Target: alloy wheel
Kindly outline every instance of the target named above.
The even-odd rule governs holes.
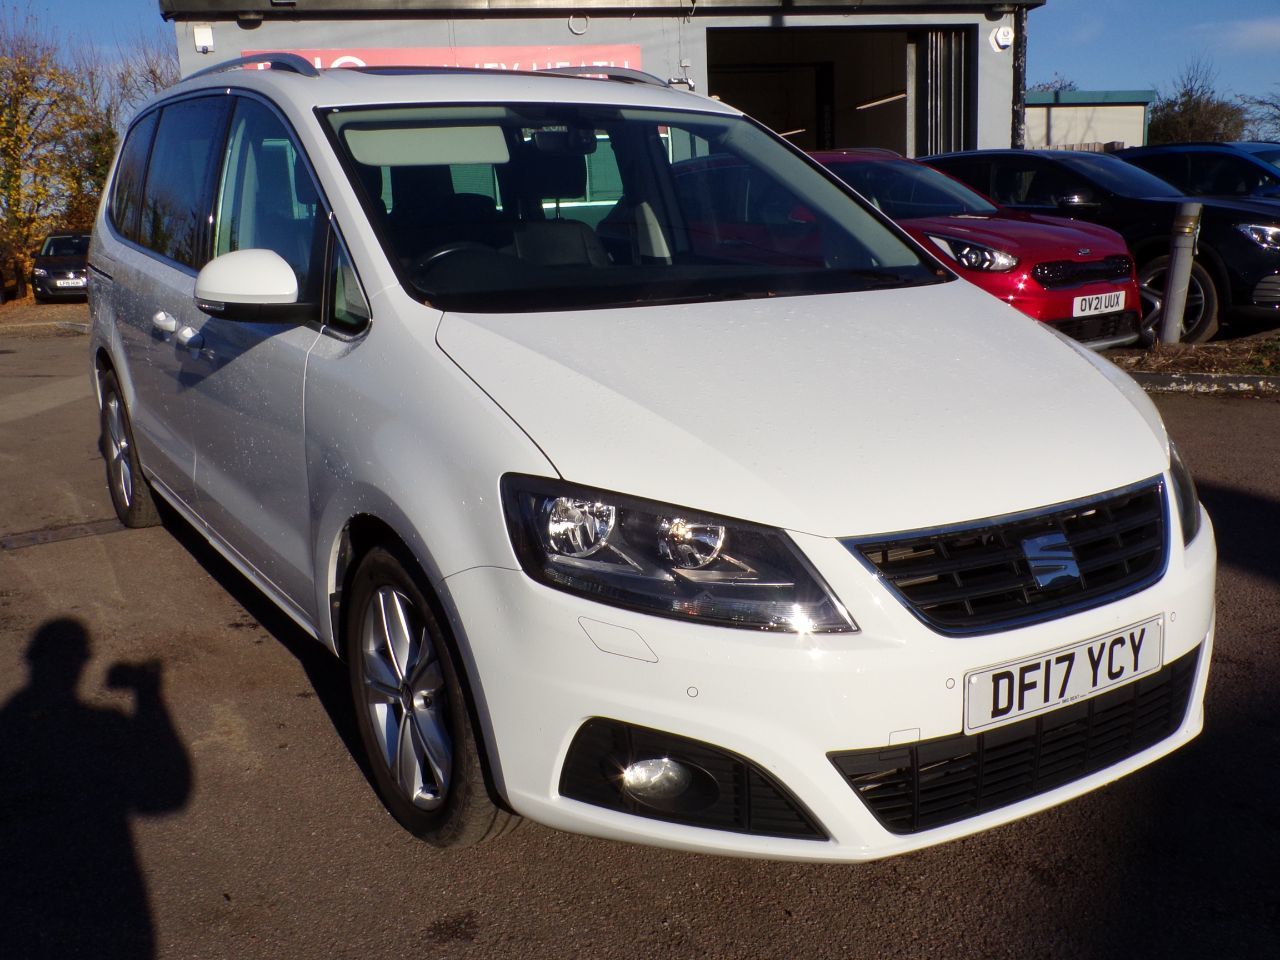
[[[1158,316],[1163,307],[1167,270],[1163,265],[1144,272],[1138,278],[1143,310],[1143,329],[1147,329],[1152,322],[1160,323]],[[1198,329],[1203,320],[1206,307],[1205,291],[1194,272],[1189,279],[1185,308],[1179,326],[1179,342],[1183,341],[1191,331]],[[1154,335],[1160,336],[1158,329]]]
[[[446,721],[448,703],[442,666],[424,621],[406,595],[388,585],[375,591],[364,614],[361,639],[361,678],[365,692],[365,704],[380,751],[380,756],[401,794],[417,808],[427,811],[439,808],[448,795],[453,767],[453,746]]]
[[[130,445],[124,419],[123,406],[118,395],[113,393],[106,398],[107,424],[107,452],[109,475],[117,494],[126,509],[132,505],[133,497],[133,483],[132,468],[130,464]]]

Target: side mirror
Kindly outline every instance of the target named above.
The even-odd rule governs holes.
[[[1057,197],[1057,207],[1064,209],[1093,208],[1100,205],[1091,191],[1082,189]]]
[[[194,301],[198,309],[214,317],[243,322],[301,323],[307,321],[310,305],[299,303],[297,278],[292,268],[279,254],[267,249],[246,249],[221,255],[208,262],[197,274]]]

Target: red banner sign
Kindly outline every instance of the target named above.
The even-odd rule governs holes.
[[[459,47],[355,48],[272,50],[242,50],[242,56],[255,56],[270,52],[287,52],[296,54],[312,62],[317,68],[379,66],[439,66],[533,71],[559,67],[608,66],[640,69],[641,49],[639,45],[614,44],[567,45]]]

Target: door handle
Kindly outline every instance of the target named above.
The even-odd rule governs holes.
[[[201,334],[193,328],[189,326],[185,326],[177,333],[176,340],[179,346],[185,348],[193,350],[197,350],[201,348],[203,344],[203,338]]]
[[[164,333],[174,333],[177,329],[177,319],[163,310],[159,310],[152,318],[152,324],[155,329]]]

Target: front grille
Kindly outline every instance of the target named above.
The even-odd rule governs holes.
[[[1172,735],[1184,720],[1199,658],[1199,648],[1158,671],[1127,685],[1065,707],[980,734],[943,737],[905,746],[833,753],[828,756],[881,825],[894,834],[910,834],[956,822],[1053,790],[1132,756]]]
[[[1132,311],[1086,316],[1050,322],[1053,327],[1071,338],[1083,343],[1117,340],[1126,337],[1137,339],[1139,331],[1139,315]]]
[[[1256,305],[1280,306],[1280,276],[1269,276],[1260,281],[1253,290],[1253,299]]]
[[[559,792],[564,796],[590,804],[644,817],[739,833],[800,839],[825,840],[826,836],[803,806],[765,770],[737,754],[687,738],[596,716],[585,722],[575,735],[562,769]],[[692,766],[714,782],[714,789],[703,791],[694,803],[673,802],[666,810],[638,802],[621,789],[621,771],[638,759],[667,757]]]
[[[1142,590],[1163,575],[1167,554],[1164,483],[1157,477],[1143,484],[1066,506],[933,531],[908,532],[885,538],[844,540],[845,547],[868,563],[917,617],[943,634],[960,635],[1009,629],[1099,605]],[[1079,576],[1063,576],[1042,586],[1033,570],[1026,541],[1057,535],[1065,538]]]
[[[1050,289],[1099,282],[1125,280],[1131,276],[1133,265],[1131,258],[1124,255],[1114,255],[1101,260],[1084,262],[1064,260],[1039,263],[1032,268],[1031,275],[1043,286]]]

